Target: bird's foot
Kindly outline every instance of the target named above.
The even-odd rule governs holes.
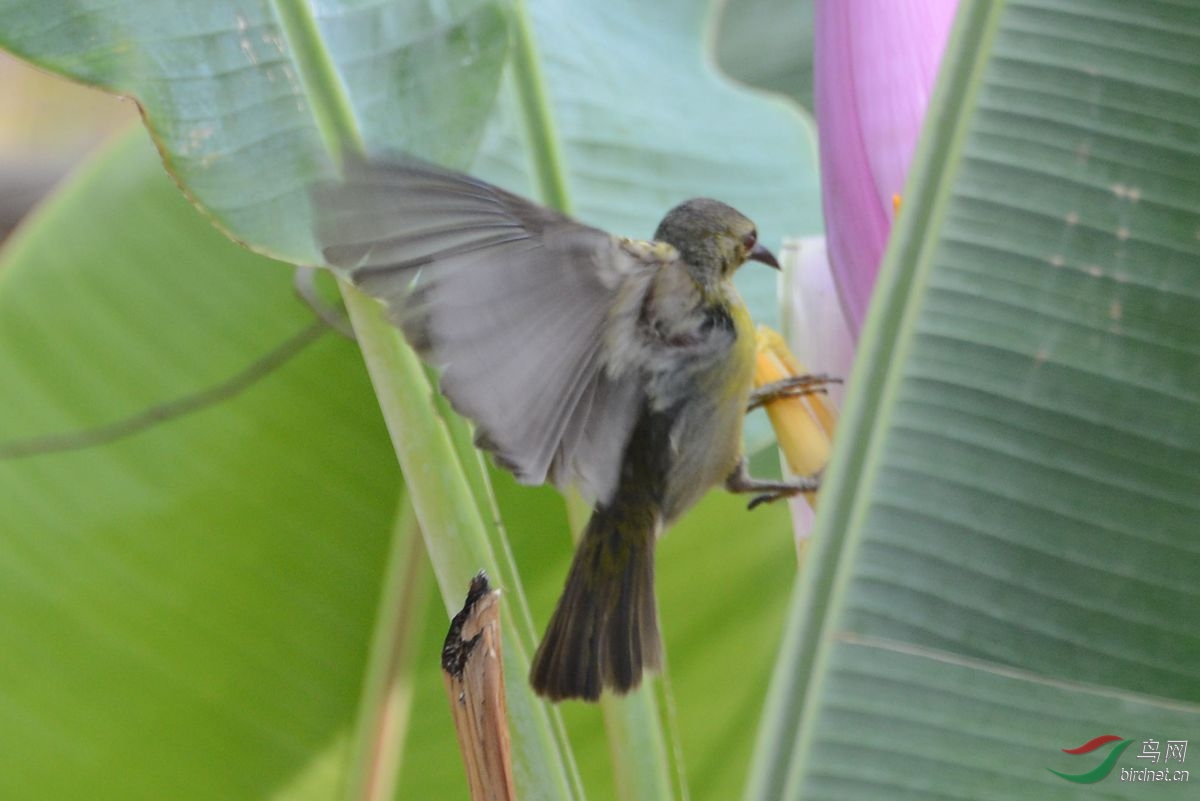
[[[727,478],[725,484],[727,490],[734,493],[757,493],[748,504],[748,509],[752,509],[764,503],[768,503],[795,496],[802,493],[816,491],[820,485],[820,474],[810,477],[778,481],[755,479],[749,475],[746,462],[743,458]]]
[[[750,397],[747,411],[752,411],[764,405],[783,398],[799,397],[811,394],[825,394],[827,384],[841,383],[842,379],[825,374],[805,374],[790,377],[765,385],[754,390]]]

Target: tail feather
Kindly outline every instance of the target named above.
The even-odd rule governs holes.
[[[645,670],[657,670],[662,661],[653,584],[655,542],[658,525],[656,514],[614,514],[608,510],[596,510],[579,544],[561,597],[533,661],[530,680],[535,692],[553,701],[574,698],[597,700],[603,688],[624,694],[638,685]]]

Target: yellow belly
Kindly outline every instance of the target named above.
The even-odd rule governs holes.
[[[698,392],[681,411],[674,431],[675,455],[673,467],[667,481],[666,516],[668,521],[694,503],[709,489],[724,482],[742,457],[742,427],[753,379],[755,355],[754,327],[747,309],[735,292],[729,309],[737,337],[727,356],[714,364],[697,384]]]

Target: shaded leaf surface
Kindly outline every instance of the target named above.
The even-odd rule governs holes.
[[[283,362],[232,389],[230,382],[313,326],[313,315],[291,292],[289,269],[236,247],[198,216],[162,172],[144,135],[128,137],[46,206],[6,248],[0,268],[0,361],[6,408],[0,431],[0,637],[3,647],[0,747],[13,758],[0,780],[3,797],[77,798],[250,797],[328,798],[339,779],[342,740],[354,713],[399,476],[354,345],[319,327]],[[129,419],[146,423],[102,447],[89,444],[87,433]],[[181,400],[223,386],[219,396],[177,416],[156,414]],[[49,435],[61,450],[17,457],[13,446]]]
[[[1193,4],[1128,4],[1063,1],[971,4],[947,55],[948,70],[889,254],[886,279],[860,350],[860,367],[817,535],[823,539],[794,612],[789,669],[816,693],[788,730],[800,738],[785,767],[790,798],[1079,798],[1084,791],[1045,770],[1079,773],[1097,765],[1060,753],[1105,732],[1133,739],[1184,739],[1200,725],[1200,540],[1200,328],[1200,215],[1196,158],[1200,135],[1200,8]],[[1147,788],[1109,778],[1103,797],[1142,798]],[[1138,747],[1123,753],[1117,767],[1142,768]],[[1178,785],[1159,785],[1162,797],[1191,797]]]

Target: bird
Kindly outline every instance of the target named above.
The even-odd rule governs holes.
[[[475,424],[475,443],[521,483],[576,487],[593,505],[559,599],[533,660],[529,678],[534,691],[548,700],[597,700],[604,689],[621,695],[638,686],[644,673],[661,668],[662,650],[654,588],[654,545],[665,529],[713,487],[758,494],[757,500],[772,500],[815,489],[815,479],[764,481],[750,477],[742,450],[742,421],[752,397],[755,339],[752,319],[731,278],[747,260],[780,267],[751,220],[724,202],[708,198],[688,199],[666,212],[651,240],[615,236],[469,175],[406,156],[350,159],[339,178],[319,183],[312,191],[315,237],[326,263],[386,306],[387,313],[422,359],[440,371],[439,388],[453,407]]]

